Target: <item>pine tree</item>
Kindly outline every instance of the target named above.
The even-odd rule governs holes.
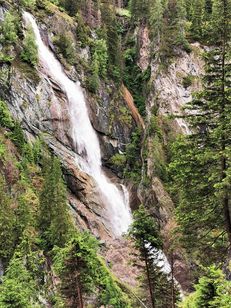
[[[5,308],[19,307],[28,308],[36,307],[34,300],[33,300],[37,293],[34,282],[31,275],[25,266],[25,263],[21,255],[15,255],[11,260],[4,277],[0,286],[0,307]]]
[[[60,247],[64,245],[66,240],[68,237],[68,233],[70,229],[70,224],[68,211],[67,206],[66,188],[62,177],[62,173],[59,160],[53,156],[50,160],[49,158],[44,166],[46,169],[45,174],[45,178],[42,191],[40,197],[40,214],[39,223],[40,229],[42,233],[41,236],[45,241],[48,247],[56,245],[60,246]]]
[[[83,308],[85,303],[84,297],[90,294],[94,294],[97,307],[101,307],[101,305],[110,306],[117,308],[131,308],[129,301],[115,281],[112,276],[111,276],[102,259],[97,255],[98,245],[97,241],[87,232],[76,233],[66,245],[64,248],[54,248],[54,267],[56,271],[61,279],[61,292],[66,301],[66,307],[76,307]]]
[[[109,67],[108,69],[110,74],[115,80],[119,82],[121,81],[122,67],[122,63],[121,46],[120,37],[117,30],[117,22],[114,9],[111,4],[106,2],[102,4],[101,12],[102,14],[102,19],[106,29],[107,46],[108,54],[108,61]]]
[[[231,4],[230,0],[216,0],[214,3],[214,18],[213,22],[217,24],[213,39],[217,45],[205,54],[205,63],[204,90],[197,95],[187,107],[189,113],[188,118],[191,128],[191,134],[174,145],[174,157],[173,162],[169,165],[172,172],[175,187],[178,191],[177,195],[179,199],[177,211],[178,222],[182,233],[185,246],[190,250],[198,251],[203,262],[203,257],[206,252],[208,257],[218,258],[222,256],[219,250],[226,247],[227,243],[224,234],[225,232],[227,236],[228,242],[231,243],[231,220],[230,197],[230,166],[231,158],[230,154],[231,114],[231,89],[230,84],[231,68],[229,55],[230,51],[230,12]]]
[[[221,270],[216,268],[215,266],[211,266],[205,269],[204,275],[200,278],[198,283],[195,286],[196,291],[185,298],[183,302],[180,306],[182,308],[205,308],[209,307],[214,308],[226,308],[230,307],[231,303],[231,285],[230,281],[226,281],[223,274]]]
[[[18,26],[18,22],[16,18],[11,12],[7,12],[3,21],[0,26],[2,36],[1,41],[3,41],[7,43],[15,43],[17,39]]]
[[[202,38],[203,20],[203,13],[204,7],[205,5],[204,0],[196,0],[192,2],[192,17],[191,32],[192,38],[195,40],[199,40]]]
[[[163,22],[164,8],[162,0],[155,0],[157,1],[152,1],[150,5],[150,14],[149,21],[151,32],[153,36],[155,39],[155,44],[160,45],[162,35],[163,31]]]
[[[62,5],[67,11],[70,16],[75,16],[78,11],[81,7],[83,3],[83,1],[81,0],[75,1],[77,0],[60,0],[60,5]]]
[[[159,233],[158,228],[155,221],[144,207],[140,206],[139,210],[134,212],[134,220],[130,228],[129,233],[131,237],[134,241],[135,246],[140,253],[140,257],[143,262],[144,260],[148,289],[149,287],[150,298],[150,302],[152,307],[167,307],[172,304],[171,286],[171,282],[169,278],[163,271],[159,263],[161,263],[160,256],[160,249],[162,248],[162,244]]]
[[[17,240],[17,236],[15,228],[16,220],[15,213],[13,207],[13,202],[9,195],[7,193],[7,188],[3,177],[0,174],[0,257],[3,262],[8,262],[13,253]]]
[[[133,22],[139,22],[144,23],[144,24],[148,22],[150,5],[150,0],[132,0],[130,3],[130,7],[133,20]]]

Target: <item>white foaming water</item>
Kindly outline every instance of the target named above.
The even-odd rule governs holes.
[[[69,104],[69,110],[72,128],[72,136],[77,152],[81,158],[77,162],[80,168],[95,179],[102,197],[102,201],[107,205],[107,210],[112,227],[115,235],[120,235],[124,232],[126,232],[132,220],[129,205],[129,198],[127,189],[121,184],[122,190],[119,190],[106,176],[102,170],[101,155],[99,142],[96,133],[91,124],[84,96],[81,88],[79,82],[76,83],[69,79],[63,70],[61,65],[54,55],[44,43],[41,38],[39,29],[33,16],[29,12],[24,12],[23,17],[26,24],[32,27],[38,47],[39,60],[46,74],[54,80],[66,94]]]

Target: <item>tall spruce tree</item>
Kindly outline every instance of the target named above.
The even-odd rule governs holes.
[[[62,177],[62,173],[60,164],[59,160],[55,157],[51,157],[44,161],[45,174],[45,178],[42,191],[40,197],[40,209],[39,226],[42,233],[41,236],[45,241],[48,247],[56,245],[63,247],[68,236],[69,228],[70,224],[68,211],[67,206],[66,188]]]
[[[162,244],[160,236],[156,222],[154,219],[142,205],[138,210],[134,212],[134,220],[130,228],[129,233],[131,237],[134,241],[135,246],[138,250],[140,254],[140,259],[144,262],[145,266],[146,279],[144,281],[148,286],[150,297],[150,303],[151,307],[160,308],[169,307],[173,304],[172,308],[174,306],[173,299],[176,299],[176,289],[174,290],[174,294],[172,294],[171,289],[171,282],[169,278],[166,273],[164,273],[162,268],[161,268],[160,251]]]
[[[150,16],[149,21],[151,32],[154,38],[155,38],[155,43],[157,40],[157,45],[160,45],[163,29],[163,22],[164,6],[162,0],[155,0],[157,1],[152,1],[150,5]]]
[[[122,66],[122,62],[121,45],[120,36],[118,33],[118,27],[114,8],[111,4],[110,1],[102,3],[101,10],[102,16],[102,20],[105,26],[106,32],[107,47],[108,53],[108,70],[111,76],[117,81],[121,81]]]
[[[38,307],[35,302],[38,290],[36,290],[36,285],[31,274],[27,269],[25,263],[25,259],[20,254],[15,254],[13,258],[12,258],[4,276],[3,276],[0,287],[0,307],[5,308],[16,307],[20,308],[24,307],[25,308]]]
[[[77,307],[81,308],[85,307],[85,299],[86,295],[94,294],[95,306],[100,307],[103,305],[118,308],[131,308],[129,300],[122,291],[117,282],[110,274],[109,270],[106,267],[102,258],[97,255],[98,244],[94,237],[87,232],[76,233],[66,245],[64,248],[54,248],[54,267],[61,279],[61,283],[60,287],[63,297],[67,299],[65,307]]]
[[[230,40],[231,30],[230,26],[231,0],[214,0],[213,5],[213,22],[216,26],[212,39],[215,46],[205,54],[205,75],[203,81],[204,90],[197,94],[191,103],[187,105],[188,114],[188,120],[191,127],[191,134],[177,142],[173,147],[173,160],[170,166],[174,185],[177,192],[178,199],[177,216],[180,229],[183,235],[183,241],[188,250],[193,251],[197,251],[202,260],[206,252],[208,257],[213,257],[215,260],[223,255],[220,250],[231,244],[231,198],[230,191],[231,183],[230,179],[231,159],[231,143],[230,139],[231,131],[231,86]]]
[[[13,253],[17,240],[17,236],[15,231],[16,218],[13,205],[13,201],[10,196],[7,192],[7,189],[5,181],[2,175],[0,173],[0,259],[4,262],[8,262]]]
[[[196,0],[192,2],[192,13],[191,22],[192,20],[191,27],[191,34],[192,38],[196,40],[200,40],[202,38],[203,20],[203,13],[204,7],[205,5],[204,0]]]

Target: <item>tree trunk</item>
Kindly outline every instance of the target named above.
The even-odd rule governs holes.
[[[144,253],[145,263],[147,276],[149,288],[150,297],[152,306],[152,308],[155,308],[155,302],[153,288],[152,290],[152,285],[151,281],[149,268],[148,261],[147,253],[145,245],[144,244],[143,250],[144,248]]]
[[[77,292],[78,300],[78,304],[76,308],[84,308],[82,294],[79,282],[78,275],[77,273],[76,280]]]

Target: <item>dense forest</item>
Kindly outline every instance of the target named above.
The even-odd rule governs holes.
[[[231,0],[0,0],[0,308],[64,307],[169,308],[227,308],[231,306]]]

